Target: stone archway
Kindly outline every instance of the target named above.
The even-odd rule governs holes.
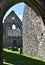
[[[45,24],[45,17],[44,12],[45,14],[45,7],[44,9],[45,4],[45,0],[1,0],[0,3],[0,65],[2,65],[2,49],[3,43],[2,45],[3,38],[2,34],[3,36],[3,30],[2,21],[4,16],[6,12],[11,6],[20,2],[23,2],[27,4],[39,15],[41,15],[42,18]]]

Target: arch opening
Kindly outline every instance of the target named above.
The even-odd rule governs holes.
[[[6,1],[7,4],[8,4],[7,6],[4,6],[4,7],[2,6],[1,8],[3,7],[4,8],[2,13],[2,9],[1,9],[0,20],[2,22],[2,19],[6,11],[10,8],[10,6],[12,6],[15,3],[21,2],[21,1],[16,1],[16,2],[14,2],[14,0],[13,1],[10,0],[10,2],[9,3]],[[45,23],[45,20],[44,20],[45,19],[45,16],[44,16],[44,19],[43,19],[43,15],[45,15],[43,14],[43,9],[39,11],[42,11],[41,17],[42,16],[42,19],[44,20]],[[29,5],[31,4],[27,0],[24,1]],[[13,2],[13,4],[10,5],[10,6],[8,6],[10,4],[10,2]],[[2,4],[2,2],[5,2],[5,0],[3,0],[1,3]],[[7,10],[4,7],[7,7]],[[3,5],[6,5],[6,4],[3,4]],[[1,15],[3,13],[3,15]],[[2,29],[2,27],[0,27]],[[0,37],[2,37],[1,35]],[[33,3],[31,2],[31,3]],[[22,1],[23,1],[23,0]],[[34,4],[33,4],[34,5]],[[40,8],[41,9],[41,8]],[[5,10],[4,9],[5,9]],[[0,41],[1,42],[1,41]],[[1,56],[2,56],[2,55]],[[2,58],[2,57],[1,58]]]

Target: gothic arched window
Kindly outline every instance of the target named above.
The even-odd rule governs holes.
[[[16,25],[14,23],[12,26],[12,29],[16,29]]]

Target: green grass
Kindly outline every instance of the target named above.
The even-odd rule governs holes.
[[[3,64],[5,65],[5,64],[8,65],[14,64],[17,63],[23,65],[45,65],[45,60],[42,60],[42,59],[30,56],[27,56],[23,54],[20,55],[19,51],[14,51],[6,49],[3,49],[3,58],[7,61],[2,63],[5,63]]]

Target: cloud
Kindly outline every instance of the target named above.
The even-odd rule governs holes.
[[[19,17],[22,22],[23,15],[20,15]]]

